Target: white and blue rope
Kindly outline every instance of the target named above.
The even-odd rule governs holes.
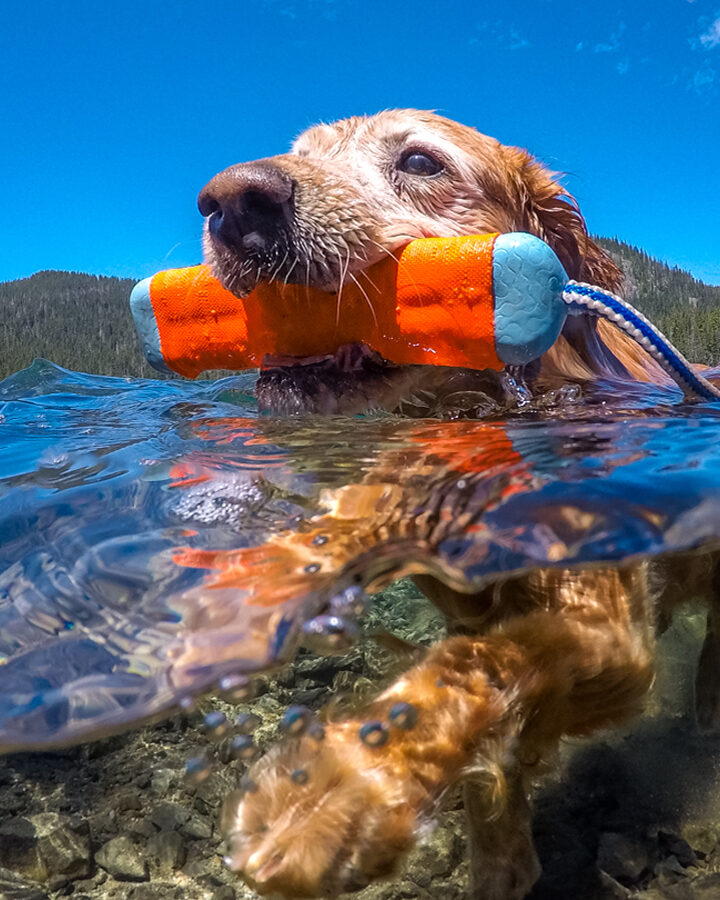
[[[569,280],[563,291],[563,299],[568,306],[568,312],[572,314],[584,313],[606,318],[631,337],[648,352],[681,388],[688,399],[720,400],[720,390],[693,369],[690,363],[656,327],[639,311],[620,297],[592,285]]]

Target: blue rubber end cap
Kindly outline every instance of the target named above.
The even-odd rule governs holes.
[[[524,365],[542,356],[557,340],[567,316],[567,307],[562,297],[563,290],[568,281],[568,277],[560,261],[549,245],[536,236],[526,233],[500,234],[495,241],[493,253],[493,290],[495,301],[495,338],[497,355],[502,362],[512,365]]]
[[[130,294],[130,306],[137,332],[140,339],[144,355],[151,366],[157,370],[166,374],[175,374],[166,364],[162,352],[159,332],[150,296],[151,276],[137,283]]]

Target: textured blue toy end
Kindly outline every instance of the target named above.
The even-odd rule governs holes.
[[[567,316],[567,309],[562,293],[568,280],[566,272],[553,250],[538,237],[525,233],[500,234],[495,241],[493,255],[493,289],[495,301],[495,339],[497,355],[502,362],[513,365],[523,365],[537,359],[551,347],[557,339]]]
[[[157,370],[167,374],[175,374],[167,367],[162,353],[159,333],[150,295],[150,287],[152,278],[146,278],[135,285],[130,296],[130,307],[146,360]]]

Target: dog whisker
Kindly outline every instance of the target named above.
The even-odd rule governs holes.
[[[340,317],[342,294],[346,275],[350,259],[350,252],[348,247],[347,256],[344,265],[338,251],[339,275],[339,283],[336,307],[336,327],[339,325]]]
[[[289,255],[289,248],[285,254],[281,261],[273,271],[270,276],[268,280],[272,282],[274,281],[285,263]]]
[[[364,277],[366,280],[375,291],[378,295],[381,292],[375,282],[371,279],[366,269],[361,269],[363,270],[358,270],[357,275]]]
[[[406,265],[405,267],[401,259],[394,253],[379,243],[373,240],[372,243],[373,243],[382,250],[392,259],[397,263],[399,268],[402,267],[406,269],[406,275],[408,271]],[[414,286],[417,287],[415,280],[412,276],[412,274],[410,271],[410,276]]]
[[[294,269],[299,261],[299,257],[296,255],[288,271],[285,276],[284,280],[284,284],[287,285],[290,277]]]
[[[371,300],[367,293],[353,273],[349,272],[348,274],[363,295],[371,312],[376,329],[379,327],[377,316]]]

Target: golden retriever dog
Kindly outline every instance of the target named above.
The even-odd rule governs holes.
[[[663,564],[663,590],[651,597],[649,564],[634,563],[616,567],[542,570],[497,584],[474,596],[457,593],[428,575],[417,581],[444,614],[452,633],[359,713],[326,723],[324,740],[310,733],[287,739],[254,765],[243,790],[227,802],[224,817],[230,863],[259,892],[293,897],[336,896],[392,874],[437,810],[452,784],[463,781],[470,836],[471,898],[501,900],[524,897],[540,874],[531,835],[530,784],[565,735],[581,735],[618,723],[638,710],[652,681],[656,611],[675,604],[681,562]],[[259,281],[276,280],[339,291],[349,280],[362,284],[369,266],[418,237],[525,231],[540,236],[555,250],[570,277],[619,291],[623,277],[611,258],[591,240],[576,203],[554,175],[528,153],[429,112],[396,110],[312,128],[298,138],[289,154],[233,166],[214,177],[199,195],[199,209],[205,217],[205,255],[215,274],[236,296],[246,295]],[[353,413],[378,408],[430,415],[445,411],[460,383],[499,398],[507,388],[495,374],[389,365],[366,347],[353,346],[321,360],[269,360],[257,383],[260,405],[280,413],[315,412]],[[666,377],[646,354],[610,325],[574,316],[555,345],[524,377],[539,387],[604,377],[662,381]],[[720,707],[717,675],[720,642],[711,616],[699,677],[701,716],[705,725],[715,725]],[[715,562],[707,556],[698,577],[709,595]],[[407,400],[420,393],[434,399],[421,409]],[[292,552],[311,553],[305,539]]]

